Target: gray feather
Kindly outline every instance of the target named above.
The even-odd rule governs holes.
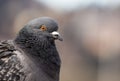
[[[59,81],[59,74],[61,62],[59,55],[56,48],[55,43],[56,38],[50,33],[58,30],[58,25],[56,21],[55,21],[51,18],[44,17],[42,18],[38,18],[30,22],[22,28],[16,37],[12,42],[12,40],[4,41],[0,41],[0,81]],[[40,30],[40,26],[44,24],[47,28],[47,30],[46,31],[42,31]]]

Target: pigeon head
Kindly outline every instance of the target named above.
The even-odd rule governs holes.
[[[57,40],[57,39],[61,41],[63,40],[60,35],[57,31],[58,30],[58,26],[57,22],[53,19],[48,17],[40,17],[42,18],[38,18],[31,21],[22,28],[19,33],[16,39],[18,41],[16,42],[23,43],[24,43],[30,46],[30,45],[32,46],[31,44],[35,42],[37,44],[41,46],[43,45],[44,48],[46,46],[53,42],[55,41],[53,40]],[[41,45],[40,44],[41,42]]]
[[[58,30],[58,26],[57,22],[53,19],[48,17],[40,17],[42,18],[38,18],[33,20],[29,22],[28,22],[27,26],[28,24],[30,28],[30,26],[33,28],[37,29],[41,29],[41,31],[46,31],[52,33],[50,32],[57,31]]]
[[[27,29],[42,35],[45,37],[49,37],[47,38],[51,37],[51,40],[52,38],[56,40],[57,39],[61,41],[63,40],[60,35],[57,31],[58,30],[58,26],[57,22],[53,19],[48,17],[40,17],[42,18],[38,18],[33,20],[28,23],[26,29],[27,27]]]

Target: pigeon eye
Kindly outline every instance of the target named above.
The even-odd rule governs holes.
[[[40,30],[45,31],[47,30],[47,27],[44,25],[43,24],[40,28]]]

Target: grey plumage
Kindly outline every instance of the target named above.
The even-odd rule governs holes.
[[[55,40],[57,39],[62,40],[62,39],[59,34],[55,32],[58,30],[58,25],[56,21],[51,18],[45,17],[41,17],[43,18],[38,18],[31,21],[22,28],[15,39],[12,41],[13,40],[5,41],[1,41],[0,44],[0,81],[59,81],[59,74],[61,62],[55,44]]]

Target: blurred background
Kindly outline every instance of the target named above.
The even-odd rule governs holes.
[[[10,39],[14,39],[18,31],[29,21],[34,18],[46,16],[51,17],[57,20],[59,24],[59,31],[65,40],[62,42],[56,41],[58,49],[59,52],[62,60],[62,64],[60,77],[60,81],[120,81],[120,28],[120,0],[0,0],[0,40]]]

